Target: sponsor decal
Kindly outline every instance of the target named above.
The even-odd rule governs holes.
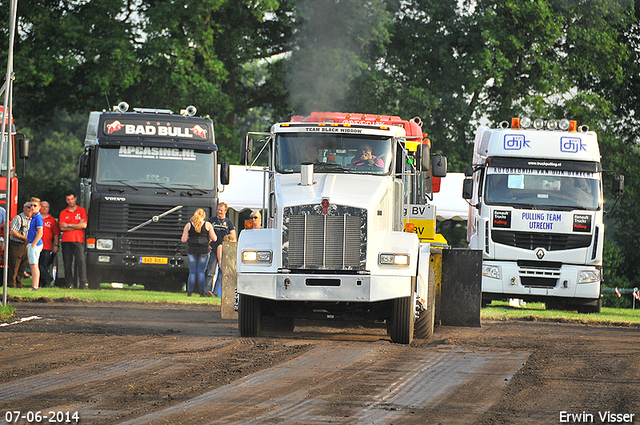
[[[504,150],[520,150],[524,148],[530,148],[530,141],[526,140],[524,135],[512,134],[506,134],[504,137]]]
[[[577,153],[580,151],[587,151],[586,146],[580,138],[576,137],[561,137],[560,144],[560,149],[562,152],[573,153]]]
[[[149,121],[143,122],[133,121],[135,122],[123,122],[119,120],[104,120],[104,134],[111,136],[150,136],[155,137],[206,140],[210,133],[207,125],[203,124],[185,124],[179,125],[169,122],[153,122]]]
[[[127,158],[150,159],[182,160],[191,161],[196,161],[195,149],[168,148],[154,147],[130,146],[121,146],[119,149],[119,157]]]
[[[543,175],[567,177],[597,178],[596,174],[592,172],[582,171],[575,171],[551,169],[525,169],[521,168],[499,167],[492,167],[488,170],[490,174],[515,174],[538,175]]]
[[[493,228],[511,228],[511,211],[507,211],[493,210]]]
[[[573,231],[578,232],[591,233],[591,221],[592,217],[589,215],[578,214],[574,214],[573,219]]]
[[[554,224],[562,221],[562,215],[558,213],[525,212],[521,212],[521,219],[526,222],[529,229],[536,230],[553,230]]]

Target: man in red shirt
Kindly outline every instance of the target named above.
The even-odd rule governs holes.
[[[76,204],[77,199],[74,193],[66,195],[67,208],[61,212],[59,222],[60,231],[62,232],[62,244],[63,258],[65,273],[65,280],[67,288],[73,288],[77,281],[80,285],[80,289],[84,289],[88,288],[88,282],[86,272],[86,265],[84,241],[84,230],[87,226],[87,213],[85,209]],[[74,268],[78,273],[77,277],[73,275]],[[77,267],[72,267],[74,260]]]
[[[57,220],[50,214],[50,204],[46,201],[41,201],[41,213],[44,222],[42,239],[43,243],[43,249],[40,255],[39,262],[41,287],[49,286],[53,286],[53,281],[54,279],[49,270],[50,263],[52,255],[57,253],[59,250],[60,231]]]

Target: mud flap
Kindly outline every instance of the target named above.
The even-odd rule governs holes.
[[[455,248],[453,249],[443,249],[442,254],[442,278],[440,308],[440,320],[442,325],[455,326],[480,327],[481,292],[482,274],[482,251],[466,249]]]

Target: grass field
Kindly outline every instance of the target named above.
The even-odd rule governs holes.
[[[196,295],[188,298],[184,292],[167,292],[147,291],[141,286],[125,286],[121,288],[115,288],[103,283],[100,290],[87,290],[52,288],[42,288],[36,292],[28,290],[30,280],[25,280],[26,288],[8,288],[8,294],[9,302],[7,306],[0,306],[0,320],[10,319],[15,313],[15,308],[9,303],[13,299],[58,299],[62,298],[90,302],[127,302],[220,305],[220,298],[209,298]],[[481,320],[530,320],[619,325],[640,325],[640,309],[618,309],[603,307],[600,314],[581,314],[574,311],[546,310],[543,303],[528,303],[522,307],[512,307],[506,302],[494,302],[481,310]]]
[[[619,309],[603,307],[601,313],[595,314],[582,314],[575,311],[549,310],[547,312],[543,303],[528,303],[523,307],[510,307],[508,302],[503,302],[493,301],[489,306],[481,310],[481,320],[518,320],[563,321],[570,322],[600,324],[623,325],[640,325],[640,309]]]

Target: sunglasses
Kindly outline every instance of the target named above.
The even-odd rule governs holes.
[[[258,217],[249,217],[252,219],[258,219]]]

